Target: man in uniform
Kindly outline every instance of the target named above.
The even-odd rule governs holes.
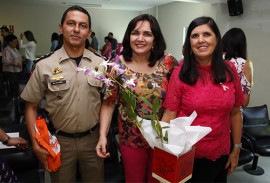
[[[37,62],[35,69],[21,96],[26,102],[26,107],[25,114],[27,123],[27,127],[31,138],[34,152],[42,163],[47,171],[51,172],[51,178],[52,182],[76,182],[76,169],[78,166],[81,176],[82,182],[104,182],[104,169],[103,160],[97,156],[95,148],[99,137],[99,116],[101,103],[100,94],[101,81],[95,80],[92,75],[86,75],[84,72],[78,71],[77,67],[84,68],[97,68],[104,60],[85,48],[86,39],[91,35],[91,19],[89,14],[86,10],[79,6],[72,6],[65,11],[62,18],[59,27],[60,32],[63,36],[63,44],[61,48],[53,53],[44,57]],[[47,160],[48,152],[40,146],[34,136],[35,132],[34,126],[36,121],[38,105],[44,96],[46,99],[45,108],[55,130],[55,134],[60,144],[61,150],[61,167],[55,173],[49,169]]]

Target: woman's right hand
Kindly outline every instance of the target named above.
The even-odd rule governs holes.
[[[51,172],[51,170],[49,168],[47,158],[50,154],[49,155],[48,151],[43,148],[38,144],[34,145],[33,146],[33,150],[37,157],[44,167],[44,168],[46,171]]]
[[[106,152],[107,141],[107,137],[105,136],[100,136],[98,143],[96,147],[96,151],[98,156],[102,158],[106,158],[110,156],[110,153]]]

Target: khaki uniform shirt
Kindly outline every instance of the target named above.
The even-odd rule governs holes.
[[[102,85],[101,81],[94,79],[92,75],[85,75],[83,71],[76,71],[77,66],[76,61],[70,58],[63,47],[49,56],[41,60],[37,63],[34,71],[21,95],[22,98],[27,101],[33,103],[38,104],[44,96],[46,98],[45,109],[48,113],[53,125],[57,130],[61,130],[68,133],[74,133],[83,132],[89,130],[99,122],[99,118],[101,103],[100,88]],[[84,68],[97,68],[103,60],[102,58],[97,56],[85,48],[79,67]]]

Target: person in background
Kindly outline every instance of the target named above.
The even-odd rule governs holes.
[[[1,29],[2,43],[0,40],[0,72],[2,72],[2,65],[3,67],[2,60],[2,56],[4,48],[7,47],[7,43],[5,39],[6,36],[10,34],[9,30],[6,26],[2,26]]]
[[[95,32],[92,32],[91,37],[90,50],[93,52],[97,52],[98,50],[98,48],[99,44],[96,35],[95,37]]]
[[[118,47],[118,41],[113,37],[113,33],[111,31],[110,33],[109,31],[108,36],[110,39],[111,44],[112,46],[111,59],[115,58]]]
[[[50,50],[51,52],[55,51],[58,45],[58,41],[59,37],[58,33],[54,32],[51,36],[51,45]]]
[[[196,126],[202,126],[211,127],[212,131],[198,142],[194,145],[196,149],[192,178],[187,182],[227,182],[227,175],[232,173],[237,168],[241,144],[241,136],[242,124],[240,108],[244,100],[243,94],[236,70],[233,64],[229,62],[224,62],[222,56],[222,45],[220,32],[214,20],[210,17],[198,17],[191,22],[188,28],[184,47],[184,61],[174,70],[170,80],[165,100],[163,106],[166,108],[161,121],[169,122],[176,117],[183,117],[190,116],[193,111],[197,111],[197,116],[191,125]],[[231,134],[233,145],[233,149],[230,154],[230,136]]]
[[[94,68],[99,66],[104,60],[85,48],[86,40],[91,36],[91,18],[87,10],[79,6],[71,6],[63,14],[59,27],[59,31],[62,36],[61,48],[53,52],[37,61],[34,71],[23,91],[20,97],[26,101],[25,115],[27,128],[32,141],[33,150],[45,169],[50,172],[52,182],[76,182],[76,178],[77,166],[82,182],[104,182],[104,160],[96,155],[95,148],[99,138],[99,118],[101,103],[101,96],[100,91],[101,81],[96,81],[93,75],[85,75],[85,73],[76,69],[77,67],[84,68]],[[48,152],[40,146],[35,137],[35,124],[39,102],[45,97],[46,99],[45,106],[45,110],[49,118],[54,129],[52,133],[56,135],[61,148],[61,167],[55,173],[49,169],[47,160]]]
[[[8,44],[5,39],[6,36],[10,34],[9,29],[7,27],[3,26],[2,28],[1,26],[1,35],[3,39],[2,42],[3,40],[1,47],[2,52],[4,48],[8,46]]]
[[[25,49],[25,57],[27,61],[26,64],[26,73],[31,73],[33,64],[33,62],[36,58],[35,53],[36,55],[36,51],[37,43],[32,32],[28,30],[23,33],[20,34],[20,39],[21,39],[19,43],[20,47],[20,48]],[[23,41],[23,39],[24,35],[27,41],[25,44]]]
[[[252,69],[253,71],[252,62],[248,60],[247,59],[247,45],[246,38],[245,34],[242,29],[238,28],[233,28],[226,32],[222,38],[222,42],[223,48],[224,59],[229,61],[233,63],[235,66],[237,70],[240,80],[242,86],[242,90],[244,94],[245,101],[242,107],[247,107],[249,103],[251,90],[253,74]]]
[[[3,145],[10,146],[14,146],[19,149],[27,149],[29,144],[26,140],[20,137],[11,137],[6,134],[5,131],[0,128],[0,141],[1,141]],[[0,157],[0,182],[10,182],[15,183],[13,182],[18,182],[17,178],[13,171],[14,170],[11,170],[7,163],[6,164],[5,160]]]
[[[101,49],[100,48],[101,55],[107,59],[111,59],[112,46],[111,45],[110,39],[107,35],[105,38],[104,36],[104,41],[105,43]]]
[[[5,36],[5,39],[8,45],[3,51],[2,62],[3,62],[2,69],[5,79],[9,81],[10,89],[11,87],[10,95],[16,97],[19,95],[19,81],[21,77],[22,67],[22,57],[20,53],[17,48],[18,42],[18,40],[16,36],[12,34]]]
[[[128,25],[123,40],[123,50],[119,60],[115,61],[117,67],[125,71],[121,74],[116,70],[112,69],[110,73],[118,82],[125,86],[136,95],[147,98],[151,103],[157,97],[162,104],[166,94],[169,78],[174,68],[178,63],[174,57],[165,52],[166,48],[166,44],[159,25],[155,17],[148,14],[142,14],[132,19]],[[107,87],[101,109],[100,120],[100,138],[96,148],[97,154],[101,157],[105,158],[109,155],[106,151],[107,139],[107,135],[116,103],[118,103],[118,121],[120,149],[123,161],[126,182],[158,182],[152,176],[152,163],[153,151],[143,137],[135,123],[135,119],[128,116],[125,110],[130,104],[125,102],[121,93],[122,88],[117,85]],[[146,106],[144,102],[136,100],[136,106],[135,113],[141,117],[145,114],[151,114],[152,111]],[[161,118],[164,110],[161,108],[157,115]],[[133,80],[135,84],[129,85],[128,83]]]

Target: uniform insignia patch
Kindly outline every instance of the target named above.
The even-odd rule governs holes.
[[[53,75],[58,74],[63,72],[64,71],[60,68],[54,68],[53,70],[52,68],[52,73]]]

